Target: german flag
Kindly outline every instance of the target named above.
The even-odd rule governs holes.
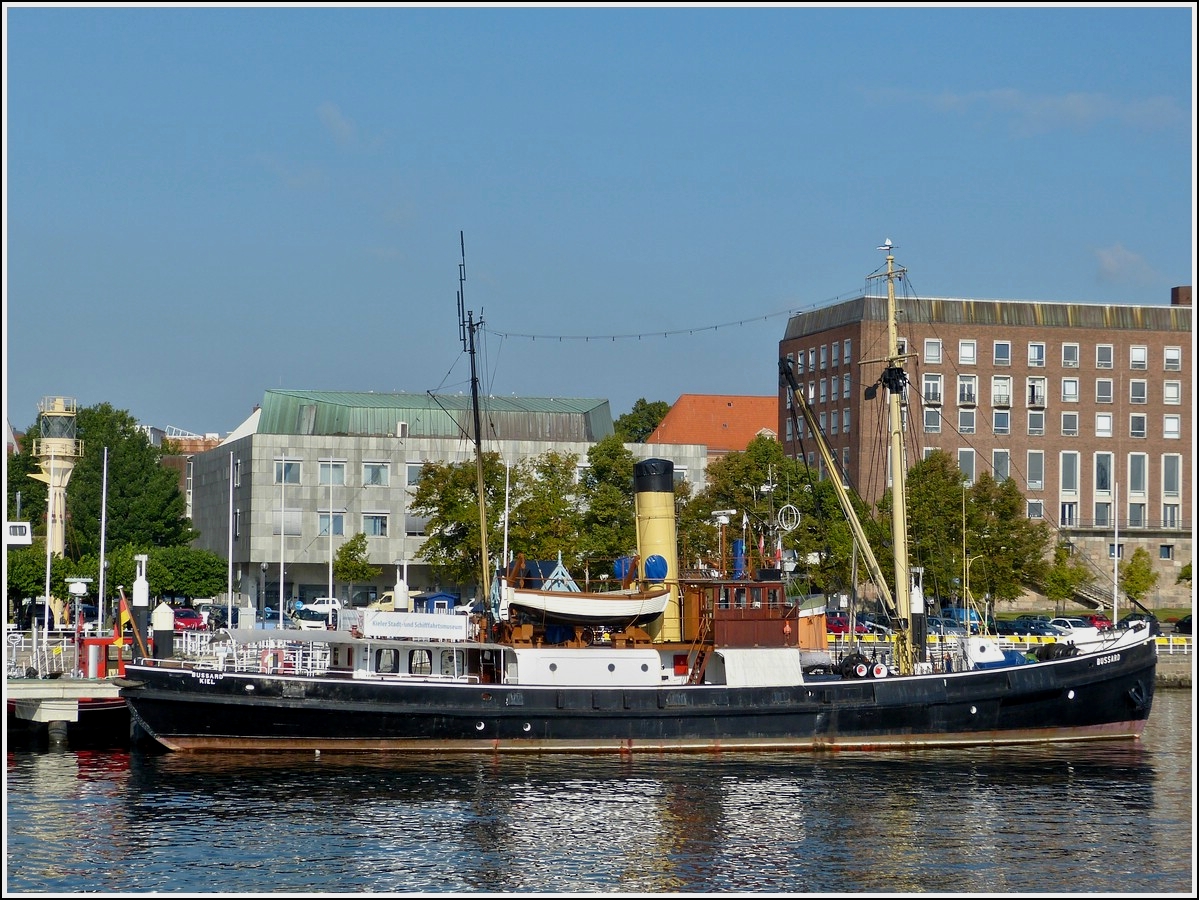
[[[127,625],[131,627],[133,623],[132,615],[128,607],[126,599],[122,593],[119,603],[119,612],[116,630],[115,638],[112,645],[118,647],[123,647],[124,643],[124,630]]]

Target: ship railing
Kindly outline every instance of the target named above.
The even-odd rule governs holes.
[[[35,669],[39,678],[58,673],[77,673],[79,669],[79,651],[74,639],[74,632],[37,632],[36,636],[30,633],[13,630],[6,634],[5,661],[7,677],[25,677],[30,668]]]

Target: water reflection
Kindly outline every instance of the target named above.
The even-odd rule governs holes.
[[[59,891],[331,892],[340,891],[910,892],[1191,892],[1191,712],[1188,692],[1158,699],[1145,743],[862,755],[765,755],[589,757],[460,757],[423,760],[375,755],[285,754],[174,755],[54,753],[9,755],[9,889]]]

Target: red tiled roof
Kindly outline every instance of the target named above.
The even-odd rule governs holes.
[[[646,443],[685,444],[703,444],[708,446],[710,453],[740,452],[745,450],[752,439],[765,430],[777,437],[778,398],[773,396],[711,395],[684,394],[680,396],[659,425],[646,439]]]

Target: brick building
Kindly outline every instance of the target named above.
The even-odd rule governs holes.
[[[1103,561],[1144,546],[1159,570],[1158,595],[1172,595],[1178,571],[1191,560],[1193,379],[1190,285],[1172,289],[1170,305],[1146,306],[896,297],[898,332],[908,380],[904,409],[905,445],[909,460],[941,448],[955,458],[969,482],[986,470],[997,478],[1013,477],[1026,497],[1029,517],[1044,519],[1102,570]],[[863,395],[880,377],[887,346],[886,297],[865,296],[791,317],[778,350],[791,361],[850,482],[867,501],[877,500],[887,485],[886,392],[880,387],[873,401]],[[793,432],[788,399],[780,387],[780,434],[787,449],[821,465],[807,434]]]

